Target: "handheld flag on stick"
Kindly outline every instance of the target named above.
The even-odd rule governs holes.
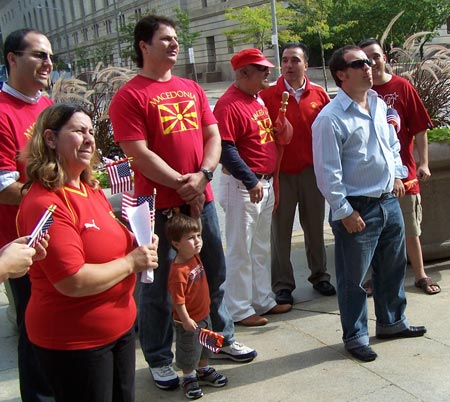
[[[47,234],[49,228],[53,222],[52,215],[56,208],[56,205],[53,204],[48,207],[35,227],[32,232],[27,243],[31,247],[35,247],[38,242]]]
[[[153,196],[139,196],[135,198],[127,193],[123,193],[122,204],[122,217],[128,221],[139,245],[146,244],[152,242],[152,236],[154,232],[155,222],[156,189],[154,190]],[[149,269],[141,273],[141,282],[146,283],[153,283],[153,269]]]
[[[398,113],[395,108],[389,107],[388,107],[386,116],[388,124],[391,124],[395,129],[396,133],[400,132],[401,126],[401,122],[400,117]]]
[[[205,347],[211,350],[215,353],[219,353],[221,347],[223,346],[224,336],[216,332],[209,330],[205,328],[197,328],[198,334],[197,339],[200,344]],[[173,320],[177,323],[182,325],[182,322],[178,320]]]
[[[127,191],[131,191],[132,187],[131,176],[131,170],[129,164],[130,158],[126,158],[106,165],[106,169],[109,176],[110,181],[111,185],[111,194],[114,194]]]
[[[223,345],[224,336],[220,334],[204,328],[200,328],[198,335],[198,342],[205,347],[211,350],[215,353],[218,353]]]
[[[143,204],[146,200],[149,204],[150,214],[150,218],[154,227],[155,211],[155,201],[156,189],[154,196],[148,196],[146,195],[134,197],[128,192],[124,192],[122,196],[122,210],[121,208],[122,218],[126,221],[128,221],[128,217],[127,210],[128,207],[135,207]]]

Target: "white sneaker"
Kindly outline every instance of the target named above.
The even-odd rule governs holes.
[[[150,367],[150,371],[154,380],[155,384],[158,388],[167,390],[177,388],[179,384],[179,378],[177,374],[173,369],[172,365],[165,365],[161,367],[153,367],[155,368]]]
[[[253,360],[257,355],[256,350],[250,348],[240,343],[235,341],[230,345],[221,347],[219,353],[214,353],[209,357],[212,359],[230,359],[237,362],[249,362]]]

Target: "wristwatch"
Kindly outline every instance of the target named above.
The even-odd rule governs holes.
[[[205,176],[209,183],[213,178],[213,171],[209,169],[203,168],[200,169],[200,170]]]

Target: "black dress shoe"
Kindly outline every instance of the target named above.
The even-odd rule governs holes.
[[[386,339],[407,338],[420,337],[424,335],[427,331],[425,327],[423,326],[410,326],[410,327],[402,331],[396,333],[388,334],[378,334],[375,336],[379,339]]]
[[[331,296],[336,294],[336,291],[333,285],[328,281],[321,281],[314,285],[313,284],[313,288],[321,294],[325,296]]]
[[[276,295],[275,300],[278,305],[287,304],[293,305],[293,298],[290,291],[287,289],[283,289],[277,292],[276,291]]]
[[[377,358],[377,354],[372,350],[370,346],[366,345],[368,346],[363,346],[351,349],[347,349],[348,352],[355,358],[364,362],[368,362],[373,361]]]

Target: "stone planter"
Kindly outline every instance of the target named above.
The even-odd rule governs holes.
[[[450,143],[433,142],[429,144],[429,165],[431,172],[431,178],[426,182],[420,184],[421,190],[423,213],[421,242],[422,246],[424,260],[427,261],[446,258],[450,257]]]

